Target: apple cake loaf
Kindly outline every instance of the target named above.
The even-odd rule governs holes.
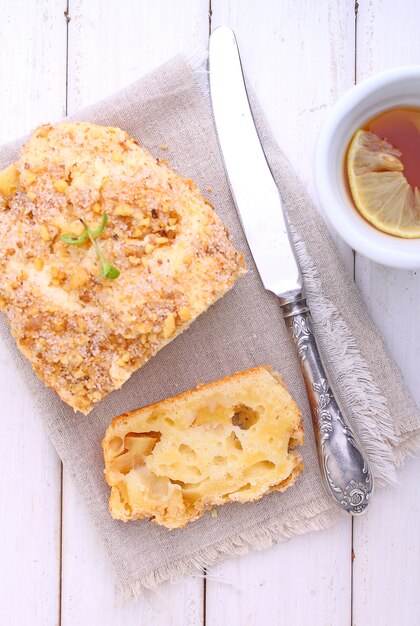
[[[78,122],[67,122],[37,128],[23,148],[19,159],[0,174],[0,236],[3,243],[0,249],[0,303],[21,351],[30,361],[39,377],[73,408],[86,414],[106,395],[123,384],[130,375],[231,288],[244,269],[243,257],[234,247],[216,212],[191,180],[181,178],[163,160],[154,158],[122,129]]]

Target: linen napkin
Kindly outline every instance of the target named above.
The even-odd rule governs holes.
[[[16,347],[5,321],[1,320],[0,335],[20,373],[28,385],[40,415],[61,458],[81,490],[98,531],[110,554],[120,584],[127,595],[135,595],[144,587],[153,588],[162,581],[255,548],[260,549],[294,535],[330,526],[341,515],[325,494],[321,481],[308,403],[297,360],[276,297],[264,290],[255,268],[230,195],[216,139],[207,90],[205,68],[193,68],[185,58],[179,56],[120,93],[76,115],[72,118],[121,127],[157,156],[165,157],[180,174],[191,178],[202,188],[231,232],[235,246],[244,252],[249,271],[232,290],[196,321],[187,332],[168,345],[86,417],[64,404],[55,393],[42,385]],[[209,381],[261,364],[268,364],[281,373],[304,415],[305,439],[303,450],[305,470],[294,487],[284,493],[273,493],[254,503],[224,505],[215,518],[208,513],[184,529],[169,531],[146,520],[128,523],[113,520],[108,513],[109,489],[104,480],[101,441],[111,419],[118,414],[149,404]],[[343,408],[359,434],[371,462],[377,485],[395,480],[395,470],[406,454],[420,446],[420,414],[380,335],[369,318],[358,291],[348,274],[322,221],[285,158],[274,141],[255,101],[253,106],[260,137],[289,214],[304,275],[306,288],[323,357]],[[18,156],[21,140],[0,148],[0,167],[5,167]],[[160,146],[169,146],[163,154]]]

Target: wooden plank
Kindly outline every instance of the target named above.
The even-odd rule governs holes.
[[[82,0],[70,0],[69,76],[68,77],[69,105],[73,111],[90,104],[126,86],[178,53],[206,48],[208,37],[208,0],[185,0],[181,2],[174,2],[170,0],[156,0],[152,2],[136,2],[131,0],[118,3],[111,0],[104,0],[100,2],[86,2]]]
[[[12,140],[29,131],[38,124],[51,121],[65,114],[66,88],[66,34],[67,26],[64,14],[67,0],[11,0],[3,3],[0,24],[1,78],[2,94],[0,105],[2,123],[0,129],[0,142],[4,142]]]
[[[319,127],[328,108],[354,81],[354,12],[350,2],[318,1],[316,9],[310,0],[256,3],[250,0],[212,1],[212,29],[223,24],[231,26],[236,33],[246,74],[257,95],[276,138],[312,195],[314,191],[312,172],[313,149]],[[345,520],[341,525],[323,532],[297,538],[261,553],[253,553],[239,560],[226,562],[210,569],[206,589],[206,623],[212,626],[224,622],[235,625],[262,623],[275,624],[347,625],[350,621],[351,603],[351,520]],[[341,250],[351,272],[353,264],[353,254],[343,245]],[[234,584],[220,584],[212,578],[220,578]]]
[[[0,379],[7,382],[2,387],[2,453],[0,467],[0,491],[3,501],[0,511],[0,527],[2,531],[0,537],[0,624],[32,624],[36,626],[51,626],[57,623],[59,612],[60,574],[60,486],[61,464],[33,406],[32,400],[21,382],[16,371],[9,361],[3,349],[0,356]]]
[[[117,626],[143,626],[147,625],[160,626],[200,626],[203,622],[203,579],[198,576],[180,578],[174,583],[163,583],[156,592],[146,592],[136,600],[125,600],[116,585],[109,558],[86,511],[86,506],[71,479],[66,475],[64,481],[63,535],[62,626],[86,625]]]
[[[331,626],[348,625],[350,617],[351,536],[348,521],[346,521],[331,529],[314,534],[303,535],[265,551],[252,553],[220,564],[209,569],[209,578],[206,585],[206,626],[216,626],[226,624],[237,626],[264,624],[272,626],[296,625],[309,626]]]
[[[190,0],[180,3],[164,0],[147,3],[117,3],[110,1],[94,3],[70,0],[69,57],[69,89],[68,108],[70,113],[125,86],[170,57],[184,50],[207,45],[208,33],[208,2]],[[62,624],[70,626],[76,623],[88,623],[114,626],[122,624],[186,625],[197,626],[203,622],[203,580],[199,577],[185,578],[173,585],[165,585],[158,590],[158,595],[149,594],[147,598],[141,598],[136,602],[124,602],[117,590],[111,565],[103,551],[93,530],[84,505],[79,502],[66,475],[64,492]]]
[[[2,433],[2,453],[0,461],[0,489],[3,505],[0,510],[0,595],[0,624],[32,624],[36,626],[51,626],[57,624],[59,616],[60,566],[60,530],[61,464],[33,407],[33,403],[11,362],[4,346],[0,346],[0,378],[3,382],[1,411]],[[0,142],[11,140],[27,132],[37,124],[62,115],[65,107],[66,25],[63,13],[66,3],[62,1],[21,1],[3,3],[0,24],[0,82],[2,86],[2,96],[0,100]]]
[[[381,490],[374,499],[368,514],[357,520],[354,526],[353,603],[353,624],[359,626],[371,626],[375,624],[406,626],[413,626],[419,623],[420,609],[420,542],[419,538],[420,520],[420,509],[418,497],[418,485],[420,469],[420,459],[410,459],[402,471],[398,485]]]
[[[414,624],[420,615],[420,600],[418,592],[420,584],[420,509],[417,502],[419,461],[409,463],[400,478],[400,485],[377,494],[371,510],[365,518],[355,520],[354,529],[354,604],[353,609],[354,623],[358,626],[366,626],[373,623],[396,624],[407,626]],[[375,321],[382,331],[394,356],[399,364],[406,380],[419,403],[420,395],[418,387],[420,332],[418,321],[418,304],[420,300],[420,272],[397,271],[377,265],[358,255],[356,259],[356,279]],[[417,0],[406,0],[397,6],[389,0],[375,0],[369,3],[361,2],[359,8],[357,32],[357,75],[358,81],[391,66],[418,63],[420,51],[417,23],[420,14]]]

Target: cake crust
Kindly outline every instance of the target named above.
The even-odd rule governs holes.
[[[244,269],[243,257],[234,247],[216,212],[191,180],[180,178],[165,162],[152,156],[121,129],[78,122],[39,126],[24,147],[19,160],[0,174],[0,236],[6,244],[0,248],[0,306],[5,313],[20,350],[30,361],[39,377],[73,408],[86,414],[111,391],[118,388],[153,355],[185,329],[213,303],[231,288]],[[96,252],[89,239],[80,245],[69,245],[60,238],[63,234],[78,237],[84,233],[84,224],[94,231],[100,227],[105,212],[109,222],[96,240],[106,260],[120,271],[115,280],[100,276],[101,266]]]

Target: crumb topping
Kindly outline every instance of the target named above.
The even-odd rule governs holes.
[[[21,350],[30,360],[40,378],[74,408],[86,413],[110,391],[121,386],[131,374],[231,287],[243,269],[242,255],[236,251],[212,206],[202,198],[193,182],[176,175],[163,160],[153,157],[122,130],[85,123],[64,123],[38,127],[22,150],[20,159],[0,174],[0,235],[4,244],[0,249],[0,306],[4,310]],[[117,280],[100,278],[97,256],[89,240],[78,246],[67,245],[59,238],[62,233],[79,236],[83,233],[82,219],[93,229],[100,227],[103,211],[108,214],[108,224],[98,240],[107,260],[121,271]]]

